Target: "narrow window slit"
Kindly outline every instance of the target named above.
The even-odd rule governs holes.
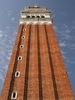
[[[13,91],[11,96],[11,100],[14,100],[12,99],[16,100],[17,98],[17,91]]]
[[[22,56],[18,56],[18,60],[22,60]]]
[[[20,72],[18,71],[15,72],[15,77],[20,77]]]
[[[20,48],[23,48],[24,46],[25,45],[20,45]]]
[[[24,39],[26,37],[24,35],[20,38]]]

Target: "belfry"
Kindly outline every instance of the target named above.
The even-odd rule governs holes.
[[[67,71],[65,67],[57,40],[54,29],[53,28],[53,24],[52,13],[46,8],[35,6],[31,7],[30,7],[22,9],[20,15],[21,15],[20,17],[19,26],[15,43],[9,65],[6,77],[3,88],[1,98],[0,96],[0,100],[75,100],[71,86],[68,78]]]

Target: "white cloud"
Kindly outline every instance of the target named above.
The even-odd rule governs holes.
[[[72,24],[75,24],[75,18],[72,22]]]
[[[4,35],[0,34],[0,38]]]
[[[0,30],[0,38],[3,37],[3,31]]]
[[[75,29],[75,25],[71,27],[73,28],[71,29]]]
[[[64,38],[68,40],[69,39],[72,37],[70,35],[65,33],[64,35],[63,33]]]
[[[67,16],[67,13],[65,12],[59,13],[63,16]]]
[[[59,43],[60,47],[65,47],[66,45],[66,43],[65,42],[61,42]]]
[[[68,29],[65,30],[66,33],[70,33],[70,30]]]
[[[10,60],[10,56],[7,56],[7,60]]]
[[[11,16],[12,15],[12,11],[10,9],[8,12],[8,16]]]
[[[8,26],[4,27],[7,29],[10,29],[10,27]]]
[[[4,80],[3,74],[1,72],[0,75],[0,79]]]
[[[75,65],[75,60],[71,60],[69,59],[65,61],[68,63],[73,64]]]
[[[67,24],[63,24],[64,28],[68,28],[68,25]]]
[[[61,52],[63,56],[65,53],[62,49]]]
[[[8,54],[9,58],[12,54],[12,52],[9,52]]]
[[[0,30],[0,34],[1,33],[4,31]]]
[[[12,17],[11,20],[14,21],[15,19],[16,18]]]

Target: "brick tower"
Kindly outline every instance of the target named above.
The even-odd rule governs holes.
[[[6,77],[2,93],[0,100],[75,100],[70,84],[65,67],[60,51],[58,44],[53,27],[52,26],[52,16],[51,12],[48,11],[48,9],[35,6],[32,7],[26,8],[24,8],[21,12],[21,16],[19,24],[19,27],[15,43],[10,61]]]

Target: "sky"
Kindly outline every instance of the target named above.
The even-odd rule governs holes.
[[[35,4],[41,7],[45,7],[52,11],[53,15],[53,26],[55,30],[56,34],[59,44],[61,51],[62,57],[63,55],[64,62],[66,66],[66,71],[67,69],[68,75],[70,80],[74,95],[75,95],[75,63],[75,10],[75,0],[0,0],[0,95],[2,90],[2,89],[6,75],[10,58],[12,51],[12,50],[18,29],[19,20],[20,16],[20,11],[22,8],[35,5]]]

